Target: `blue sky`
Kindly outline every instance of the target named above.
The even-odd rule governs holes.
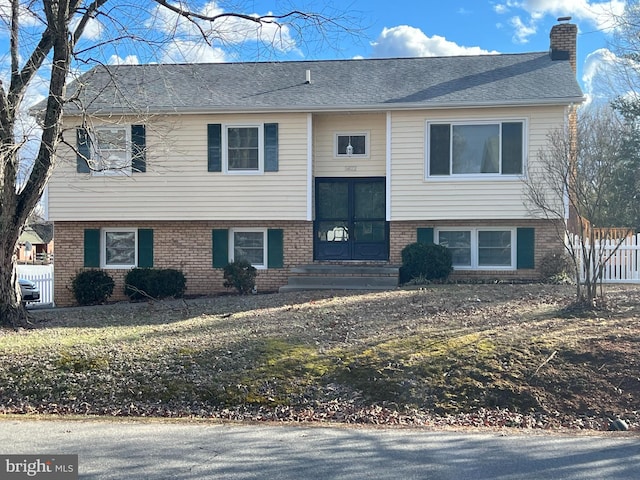
[[[297,0],[183,0],[202,14],[236,11],[249,14],[279,13],[293,8],[305,11],[320,11],[355,31],[358,35],[337,35],[332,31],[321,41],[304,33],[302,39],[291,29],[276,30],[264,27],[259,35],[249,23],[230,19],[223,23],[209,45],[201,41],[200,31],[150,0],[109,0],[106,5],[116,23],[105,17],[97,17],[85,30],[85,40],[78,47],[101,46],[87,51],[83,54],[107,63],[202,62],[422,56],[470,55],[486,53],[512,53],[549,50],[549,30],[561,16],[570,16],[578,26],[578,79],[589,98],[611,96],[611,88],[600,88],[615,56],[608,48],[612,32],[612,15],[621,14],[625,4],[623,0],[396,0],[345,0],[341,1]],[[7,32],[0,23],[0,65],[6,73],[8,64]],[[109,38],[118,37],[121,24],[146,41],[136,43],[126,40],[108,42]],[[32,97],[38,101],[46,91],[46,68],[38,93]],[[0,0],[0,17],[7,12],[8,0]],[[93,61],[76,65],[80,71],[94,65]],[[279,39],[273,48],[266,48],[273,38]],[[267,41],[255,43],[257,34]],[[26,47],[33,44],[33,36],[30,42],[22,41]],[[25,24],[29,18],[27,13],[22,17]]]

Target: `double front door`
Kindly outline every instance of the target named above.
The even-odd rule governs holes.
[[[315,207],[316,219],[314,223],[314,260],[389,260],[388,224],[386,220],[386,197],[384,176],[372,178],[315,178]]]

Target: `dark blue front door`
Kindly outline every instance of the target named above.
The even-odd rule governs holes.
[[[319,260],[388,260],[389,251],[388,232],[388,225],[386,221],[386,188],[384,176],[373,178],[316,178],[315,193],[316,219],[314,223],[314,259]]]

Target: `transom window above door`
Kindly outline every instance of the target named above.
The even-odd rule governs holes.
[[[368,157],[369,153],[368,139],[368,135],[365,131],[358,133],[340,133],[336,134],[335,143],[335,153],[336,157]]]

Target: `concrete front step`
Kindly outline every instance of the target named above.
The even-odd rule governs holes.
[[[291,275],[288,279],[288,284],[280,288],[280,292],[307,290],[325,290],[329,289],[344,290],[384,290],[393,289],[398,286],[398,267],[382,265],[302,265],[291,270]]]

